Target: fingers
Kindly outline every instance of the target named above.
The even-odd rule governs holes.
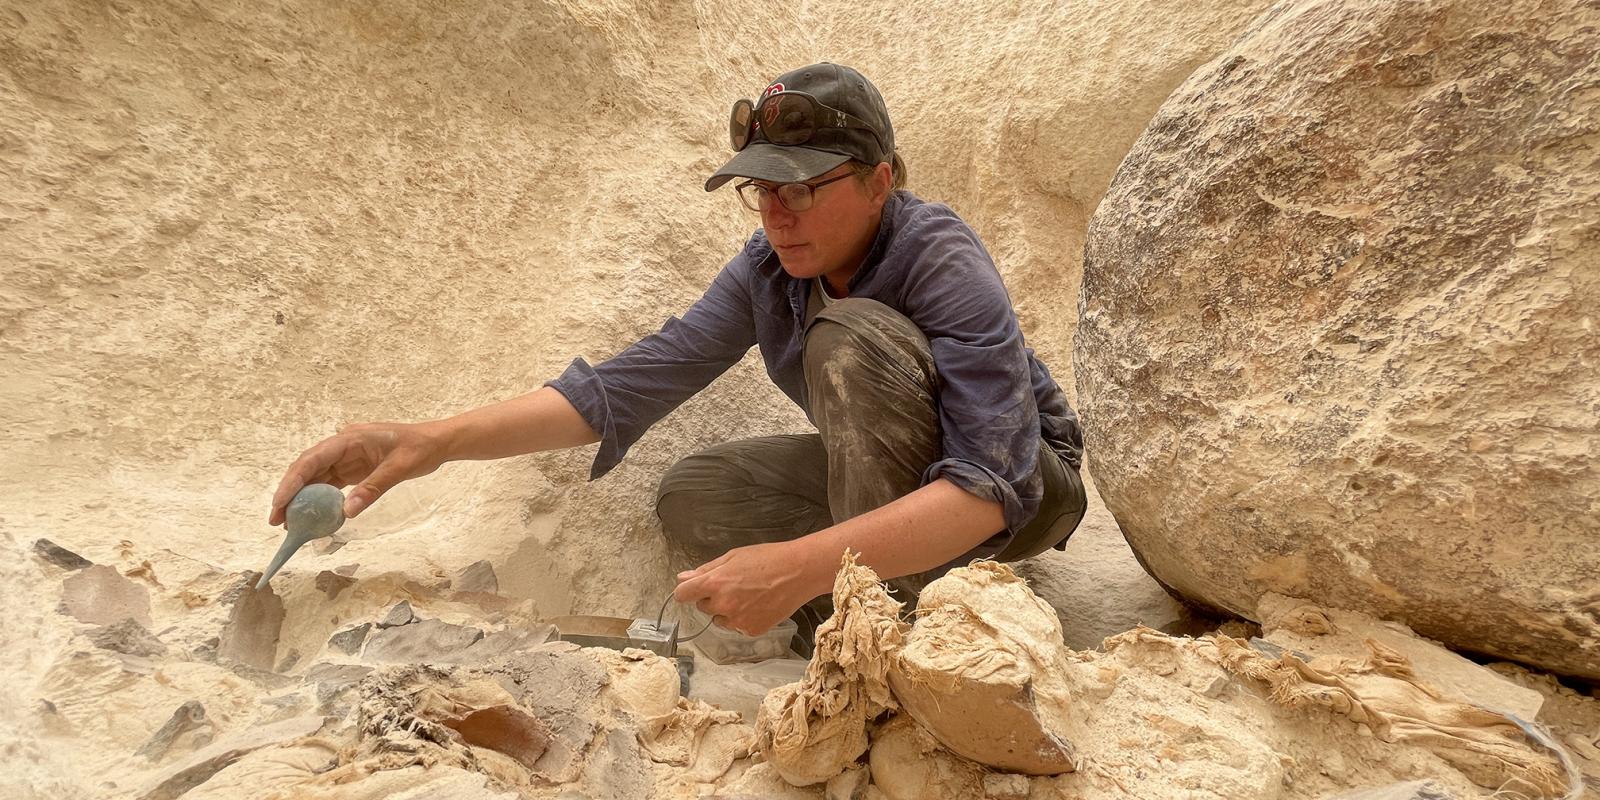
[[[712,623],[720,627],[730,630],[728,616],[717,613],[713,603],[710,599],[704,599],[695,603],[695,608],[707,616],[711,618]]]
[[[733,623],[728,616],[720,615],[713,615],[708,611],[701,608],[702,612],[712,617],[711,622],[718,627],[727,630],[742,633]]]
[[[714,569],[728,562],[735,551],[730,550],[717,558],[699,566],[692,570],[689,570],[678,573],[677,577],[680,582],[695,577],[705,574]]]
[[[273,495],[269,512],[268,525],[276,526],[284,522],[286,506],[289,501],[305,484],[292,466],[281,479]]]
[[[730,598],[719,596],[716,576],[708,572],[679,584],[674,594],[678,602],[692,605],[702,613],[711,618],[712,623],[724,629],[750,635],[743,618],[745,610],[736,605],[730,606]]]
[[[685,604],[697,603],[713,595],[708,579],[717,568],[729,561],[733,551],[729,551],[721,556],[694,569],[678,573],[677,578],[679,582],[673,593],[677,602]]]
[[[347,518],[354,518],[394,486],[410,477],[411,472],[414,468],[413,460],[396,451],[383,459],[367,477],[359,482],[346,499],[344,506],[344,513]]]
[[[696,606],[701,612],[711,616],[712,624],[724,629],[752,637],[761,635],[770,629],[770,625],[757,630],[750,623],[743,621],[737,621],[733,618],[725,615],[714,614],[706,606],[711,605],[707,602],[703,601]]]
[[[723,569],[751,549],[747,547],[730,550],[721,556],[694,569],[679,573],[679,583],[673,593],[678,603],[692,604],[720,627],[749,636],[759,635],[770,629],[774,621],[763,621],[758,608],[759,604],[737,599],[742,596],[735,586],[739,582],[737,565]]]
[[[283,524],[287,505],[302,488],[320,478],[326,480],[331,467],[342,454],[343,447],[336,442],[336,437],[331,437],[306,450],[293,462],[284,475],[274,493],[269,518],[269,526]]]
[[[698,575],[680,582],[674,590],[674,597],[677,602],[684,604],[694,604],[698,607],[699,603],[711,597],[711,593],[707,584],[707,575]]]
[[[355,482],[356,486],[345,500],[344,512],[347,519],[357,516],[395,485],[437,467],[438,461],[428,447],[418,449],[413,441],[409,446],[400,439],[405,425],[360,423],[342,426],[337,434],[308,449],[287,470],[273,496],[268,524],[279,525],[285,521],[287,506],[302,488],[311,483],[324,482],[341,489]]]

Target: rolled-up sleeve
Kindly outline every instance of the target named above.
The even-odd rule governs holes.
[[[726,265],[703,296],[680,318],[671,316],[659,330],[598,365],[592,367],[582,358],[575,359],[561,376],[547,384],[564,395],[600,437],[600,445],[591,469],[591,480],[600,477],[622,460],[628,450],[649,428],[736,363],[756,341],[748,284],[750,273],[748,247]]]
[[[917,249],[905,290],[904,309],[929,339],[939,378],[939,409],[944,457],[928,467],[922,478],[924,485],[942,476],[975,496],[1001,503],[1008,532],[1015,533],[1034,517],[1042,498],[1043,484],[1037,470],[1041,433],[1028,356],[1012,305],[996,267],[970,227],[949,211],[927,206],[928,214],[912,222],[903,239]]]

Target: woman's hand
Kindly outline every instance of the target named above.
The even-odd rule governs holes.
[[[311,483],[327,483],[339,488],[355,484],[344,504],[344,516],[353,518],[400,482],[432,473],[445,461],[446,443],[428,424],[380,423],[364,423],[345,426],[336,434],[309,448],[289,467],[275,491],[269,515],[269,525],[284,523],[286,506],[300,489]]]
[[[823,570],[821,576],[806,556],[806,550],[799,541],[759,544],[736,548],[693,570],[679,573],[675,597],[680,602],[694,604],[721,626],[751,636],[760,635],[791,615],[808,601],[831,590],[833,574],[831,569]]]

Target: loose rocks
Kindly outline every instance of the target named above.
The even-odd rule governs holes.
[[[480,560],[463,569],[456,577],[451,587],[460,592],[468,592],[497,593],[499,588],[496,574],[490,562],[486,560]]]
[[[428,619],[414,624],[382,629],[372,636],[363,653],[363,659],[370,662],[405,663],[444,663],[463,650],[484,637],[483,631],[477,628],[450,624],[436,619]]]
[[[229,607],[228,618],[220,633],[216,654],[219,662],[240,664],[258,670],[271,671],[276,663],[276,650],[285,613],[282,601],[269,585],[259,589],[254,588],[260,573],[246,572],[241,574],[238,583],[221,597],[221,602]]]
[[[352,655],[358,652],[365,641],[368,634],[373,628],[373,623],[364,623],[336,632],[328,639],[328,646],[346,655]]]
[[[182,704],[169,719],[140,749],[136,754],[152,761],[159,760],[166,752],[177,737],[189,731],[197,729],[206,724],[207,720],[205,709],[199,701],[191,700]]]
[[[73,552],[59,546],[48,539],[42,538],[35,541],[33,548],[34,552],[41,558],[66,570],[73,571],[91,566],[92,562]]]
[[[1454,795],[1430,781],[1420,780],[1338,794],[1325,800],[1456,800]]]
[[[352,577],[335,571],[323,570],[317,574],[314,580],[314,587],[324,593],[325,597],[330,600],[335,598],[342,592],[355,584],[356,580]]]
[[[88,637],[98,647],[127,655],[146,657],[160,656],[167,652],[167,646],[136,621],[128,618],[109,625],[103,626],[91,632]]]
[[[307,716],[239,731],[229,735],[168,768],[158,775],[138,797],[142,800],[173,800],[249,753],[262,748],[293,740],[314,733],[323,726],[325,719],[319,716]]]
[[[405,625],[416,621],[416,616],[409,601],[402,601],[393,607],[378,624],[379,629]]]
[[[151,625],[149,594],[146,589],[121,575],[115,568],[104,565],[91,565],[74,572],[64,580],[61,610],[82,622],[101,625],[110,625],[130,619],[146,629]]]

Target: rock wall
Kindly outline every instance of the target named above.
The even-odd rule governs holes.
[[[598,361],[691,303],[752,226],[735,201],[699,187],[724,153],[727,101],[802,57],[806,43],[781,44],[797,20],[785,9],[737,15],[716,4],[385,3],[381,6],[53,2],[15,5],[0,14],[0,264],[0,356],[9,375],[0,396],[11,434],[1,515],[24,544],[46,533],[100,557],[121,538],[154,541],[228,568],[262,568],[279,534],[264,525],[268,493],[293,456],[346,421],[433,418],[527,391],[557,374],[575,354]],[[747,365],[694,404],[612,479],[586,487],[588,452],[450,468],[399,489],[348,529],[354,541],[337,560],[444,573],[489,556],[509,583],[558,615],[572,604],[624,614],[652,588],[601,597],[619,573],[661,564],[644,495],[672,453],[756,429],[783,430],[804,420]],[[728,406],[750,410],[748,419],[710,412]]]
[[[1076,355],[1091,471],[1128,540],[1155,576],[1189,598],[1251,617],[1262,594],[1276,592],[1395,619],[1448,644],[1591,678],[1600,677],[1600,516],[1600,421],[1600,339],[1594,332],[1600,276],[1600,6],[1575,2],[1319,2],[1281,2],[1171,96],[1125,159],[1089,228]]]

